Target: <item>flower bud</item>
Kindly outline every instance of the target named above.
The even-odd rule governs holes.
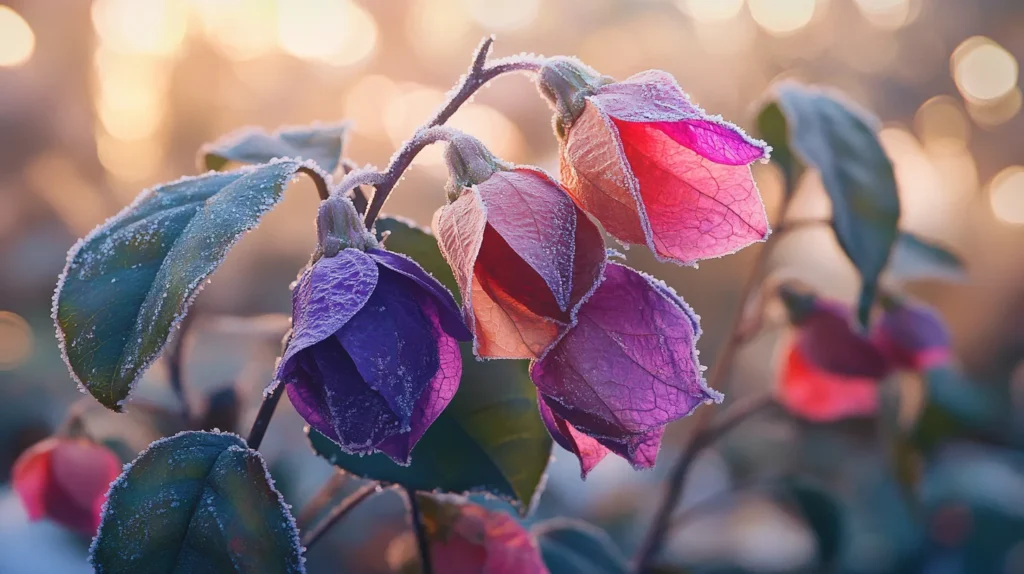
[[[457,199],[462,189],[483,183],[498,171],[511,169],[510,165],[496,158],[478,139],[462,133],[458,133],[449,138],[445,156],[450,178],[446,187],[449,201]]]
[[[48,518],[88,536],[93,536],[99,527],[102,510],[110,484],[120,475],[122,468],[121,460],[108,448],[84,438],[58,438],[54,437],[35,444],[20,455],[14,465],[12,476],[13,486],[32,520]]]
[[[565,132],[583,112],[586,97],[593,94],[600,86],[614,82],[612,78],[601,75],[578,60],[567,57],[553,57],[545,61],[540,70],[538,84],[543,95],[549,100],[556,111],[555,124],[561,138]]]
[[[317,231],[319,252],[326,257],[333,257],[343,250],[349,248],[364,251],[380,247],[372,233],[367,231],[361,217],[348,197],[340,193],[332,193],[328,199],[321,201],[317,217]]]

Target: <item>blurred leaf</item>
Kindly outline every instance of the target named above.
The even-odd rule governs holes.
[[[1009,414],[1010,405],[1000,398],[996,389],[968,380],[956,367],[944,366],[928,370],[924,375],[927,390],[925,406],[911,433],[912,442],[923,451],[930,452],[942,444],[958,438],[993,438],[1004,426]]]
[[[831,494],[817,486],[803,480],[794,479],[783,482],[780,487],[784,497],[796,507],[805,519],[810,529],[814,532],[818,545],[818,563],[822,570],[827,570],[837,563],[845,534],[844,513],[838,500]]]
[[[935,279],[958,282],[966,279],[965,267],[964,263],[957,255],[934,243],[925,240],[911,233],[901,231],[894,246],[888,267],[889,273],[902,281],[925,279]]]
[[[262,216],[280,201],[284,188],[302,167],[295,161],[283,161],[230,172],[181,179],[143,192],[131,205],[96,229],[73,247],[54,296],[54,316],[64,357],[75,379],[105,406],[119,412],[133,385],[160,353],[203,284],[242,235],[256,226]]]
[[[515,518],[501,511],[493,511],[472,503],[463,502],[452,497],[440,497],[425,495],[417,495],[426,532],[430,542],[430,554],[433,571],[439,573],[457,572],[461,574],[544,574],[548,573],[534,539]]]
[[[531,532],[538,542],[544,562],[552,574],[626,574],[629,570],[626,560],[608,534],[593,525],[577,520],[555,518],[534,525]]]
[[[168,573],[217,572],[261,573],[304,572],[297,530],[285,503],[273,486],[261,456],[236,435],[201,432],[186,432],[155,442],[132,463],[112,486],[101,526],[92,546],[90,560],[97,572]]]
[[[899,199],[892,165],[881,146],[876,133],[877,121],[862,111],[826,92],[792,83],[783,83],[776,88],[777,103],[786,117],[790,144],[801,159],[818,170],[833,207],[833,227],[839,243],[861,274],[862,284],[858,313],[861,324],[865,326],[877,291],[877,280],[887,261],[897,236],[897,224],[900,214]]]
[[[200,162],[207,170],[222,170],[231,162],[246,164],[262,164],[277,158],[306,159],[312,160],[327,173],[333,173],[340,164],[345,138],[349,129],[347,121],[336,124],[316,124],[309,126],[285,128],[271,133],[253,128],[248,128],[229,135],[213,143],[204,145],[199,152]]]
[[[209,395],[206,408],[200,421],[199,428],[203,430],[217,430],[233,432],[237,427],[241,412],[241,404],[239,394],[233,386],[229,386],[217,390]]]
[[[785,117],[777,102],[772,101],[763,106],[756,119],[757,129],[760,137],[772,147],[770,162],[777,164],[782,171],[786,181],[786,192],[791,193],[795,192],[796,182],[803,169],[799,159],[795,157],[792,150],[789,146],[789,137]]]
[[[476,361],[469,343],[462,343],[463,374],[459,389],[452,401],[428,430],[412,452],[412,464],[407,467],[400,466],[383,454],[361,456],[344,453],[336,444],[313,430],[308,431],[312,446],[320,455],[345,470],[361,477],[399,484],[421,491],[437,490],[456,493],[471,492],[490,492],[513,503],[524,515],[529,512],[539,493],[551,452],[552,441],[540,418],[536,400],[536,390],[528,374],[528,363],[524,361]],[[389,249],[411,256],[457,295],[450,269],[440,254],[433,236],[405,221],[386,217],[377,221],[377,232],[391,231],[384,245]]]

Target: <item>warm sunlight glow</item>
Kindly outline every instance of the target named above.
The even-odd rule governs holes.
[[[1014,87],[1011,91],[999,99],[986,101],[967,101],[967,110],[972,119],[979,125],[986,127],[994,127],[1005,123],[1017,116],[1021,110],[1024,100],[1020,88]]]
[[[191,0],[192,9],[200,24],[204,35],[219,51],[232,60],[241,61],[253,59],[271,53],[277,47],[277,5],[275,0]]]
[[[810,23],[813,18],[816,4],[815,0],[749,0],[749,9],[754,20],[769,33],[778,36],[783,36],[795,33]]]
[[[354,124],[355,131],[361,134],[376,138],[382,138],[387,139],[388,135],[385,130],[385,115],[392,100],[400,95],[399,89],[392,80],[385,76],[376,74],[363,77],[353,84],[345,97],[344,110],[344,117],[359,118]]]
[[[103,45],[108,48],[119,52],[154,55],[170,55],[179,50],[187,29],[187,13],[182,2],[170,0],[95,0],[92,6],[92,20],[96,31]]]
[[[1017,225],[1024,225],[1024,166],[1015,165],[1005,169],[995,176],[989,185],[989,198],[992,211],[997,218],[1007,223]]]
[[[373,52],[377,39],[377,26],[372,16],[362,8],[350,0],[293,0],[278,3],[278,42],[284,51],[299,58],[341,66],[352,65],[365,59]]]
[[[464,0],[465,6],[471,17],[483,27],[490,30],[501,31],[511,31],[525,28],[533,22],[538,15],[541,4],[541,0]]]
[[[1007,95],[1016,87],[1018,79],[1018,63],[1014,56],[1000,45],[985,37],[975,36],[964,41],[954,52],[951,59],[953,75],[959,90],[965,98],[975,101],[986,101],[999,99]]]
[[[926,101],[917,111],[914,117],[914,124],[916,133],[926,148],[962,147],[967,144],[970,134],[970,124],[959,102],[951,96],[942,95],[934,97]]]
[[[677,4],[683,12],[687,14],[699,23],[706,23],[721,22],[730,20],[739,14],[742,9],[744,4],[744,0],[677,0]]]
[[[411,0],[406,17],[406,36],[417,39],[412,45],[421,57],[425,60],[441,57],[446,58],[462,57],[462,51],[473,43],[468,39],[474,23],[467,14],[460,0]]]
[[[911,12],[911,0],[856,0],[856,4],[862,15],[875,26],[885,29],[896,29],[904,25],[910,20]]]
[[[140,140],[151,136],[160,128],[167,103],[168,72],[161,61],[145,56],[126,55],[99,48],[94,58],[95,72],[95,92],[94,99],[98,117],[107,133],[122,140]]]
[[[30,59],[35,49],[35,36],[29,24],[16,12],[8,6],[0,5],[0,67],[14,67],[22,65]]]

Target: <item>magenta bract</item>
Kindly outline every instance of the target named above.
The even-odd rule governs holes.
[[[857,331],[853,323],[852,310],[841,303],[825,299],[815,298],[809,311],[797,323],[801,334],[796,343],[802,352],[809,360],[820,368],[833,374],[878,379],[884,377],[891,369],[891,365],[886,357],[869,338]]]
[[[579,457],[584,475],[609,451],[629,460],[636,468],[649,468],[654,465],[665,424],[689,415],[701,403],[721,400],[723,396],[706,386],[694,345],[700,334],[698,318],[680,298],[661,283],[622,265],[608,263],[603,280],[594,292],[579,308],[576,322],[543,357],[532,364],[531,375],[539,390],[542,415],[555,440]]]
[[[596,80],[580,91],[574,105],[556,105],[574,112],[571,123],[564,127],[560,157],[562,181],[578,204],[597,219],[611,235],[624,242],[647,245],[659,259],[685,264],[732,253],[750,244],[767,238],[769,231],[766,213],[748,165],[768,156],[767,145],[744,134],[739,128],[709,115],[693,104],[668,73],[648,70],[620,82],[602,84]]]
[[[951,357],[951,336],[944,321],[935,310],[924,305],[908,301],[898,301],[890,303],[881,318],[872,330],[871,339],[893,364],[900,368],[923,372],[935,367],[947,364]]]
[[[409,464],[411,450],[455,394],[461,375],[461,358],[457,341],[470,339],[451,294],[413,261],[401,255],[377,249],[362,251],[350,248],[338,252],[336,256],[321,258],[302,274],[293,292],[293,332],[277,370],[277,381],[287,385],[288,396],[300,415],[313,427],[349,452],[362,454],[381,451],[400,464]]]
[[[571,321],[572,312],[592,289],[605,262],[604,242],[595,224],[576,206],[563,188],[542,171],[526,166],[508,170],[498,170],[478,184],[458,190],[459,196],[436,213],[434,225],[440,248],[456,276],[463,297],[465,320],[475,335],[475,350],[479,356],[489,358],[537,358],[554,342]]]

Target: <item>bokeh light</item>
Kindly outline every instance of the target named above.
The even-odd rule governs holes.
[[[29,24],[16,12],[8,6],[0,5],[0,67],[14,67],[22,65],[30,59],[35,49],[35,36]]]
[[[254,59],[272,52],[277,46],[277,6],[275,0],[192,0],[192,12],[198,21],[205,36],[216,49],[232,60],[243,61]]]
[[[912,13],[911,0],[856,0],[856,4],[864,18],[879,28],[893,30],[905,25],[910,21]]]
[[[437,58],[457,58],[464,59],[464,54],[473,24],[460,0],[412,0],[406,14],[406,36],[417,39],[412,44],[418,55],[426,61],[431,61]]]
[[[756,22],[770,34],[781,36],[789,35],[797,32],[809,24],[814,16],[816,0],[749,0],[748,4],[751,15]]]
[[[961,105],[955,98],[945,95],[932,97],[919,107],[915,115],[914,120],[915,131],[926,148],[933,149],[949,147],[965,147],[970,137],[970,125]]]
[[[0,371],[16,369],[31,357],[33,349],[33,336],[31,327],[22,317],[15,313],[8,311],[0,311]]]
[[[1016,225],[1024,225],[1024,166],[1017,165],[1006,168],[997,174],[989,184],[989,197],[990,205],[994,215],[1001,221]]]
[[[971,119],[980,126],[991,128],[1007,122],[1014,118],[1021,110],[1024,99],[1019,88],[1015,87],[1010,92],[997,100],[983,101],[967,101],[966,106]]]
[[[171,0],[95,0],[92,6],[92,18],[95,29],[103,45],[107,48],[118,52],[162,56],[174,54],[179,49],[187,31],[187,12],[183,3]]]
[[[106,132],[115,137],[124,140],[139,140],[150,137],[158,131],[161,126],[166,107],[168,72],[161,63],[145,56],[133,56],[110,51],[102,47],[97,50],[94,60],[96,70],[95,91],[95,103],[99,120]]]
[[[320,61],[331,65],[346,66],[360,62],[372,54],[377,40],[377,26],[372,16],[361,7],[349,0],[294,0],[278,3],[278,42],[285,52],[302,59]]]
[[[486,29],[498,31],[511,31],[525,28],[537,18],[541,4],[541,0],[464,0],[465,8],[473,19]]]
[[[961,94],[968,100],[982,102],[1000,99],[1008,94],[1016,87],[1018,79],[1018,63],[1015,57],[1003,47],[986,37],[976,36],[966,40],[957,47],[951,58],[951,65],[954,79]]]
[[[683,12],[698,22],[703,23],[709,23],[724,22],[732,19],[738,15],[744,6],[744,0],[677,0],[676,3]]]

